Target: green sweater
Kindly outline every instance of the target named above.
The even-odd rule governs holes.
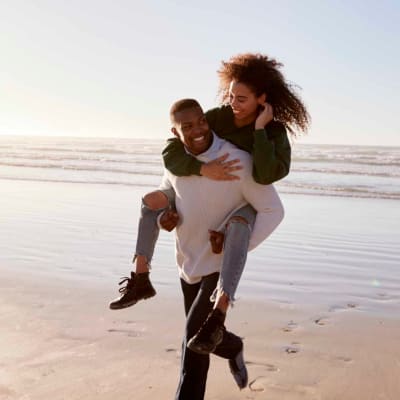
[[[212,109],[206,112],[206,117],[211,129],[219,136],[229,141],[239,148],[251,154],[253,159],[253,177],[256,182],[262,184],[270,184],[284,177],[288,174],[290,168],[291,154],[291,148],[284,125],[276,121],[272,121],[266,125],[265,129],[254,130],[254,123],[238,128],[234,125],[234,116],[230,105],[224,105],[220,107]],[[172,139],[168,139],[167,144],[162,153],[165,166],[172,174],[178,176],[201,175],[200,170],[202,163],[186,152],[182,143],[177,137]]]

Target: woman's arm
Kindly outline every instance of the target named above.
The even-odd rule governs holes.
[[[258,183],[266,185],[270,184],[285,177],[289,172],[291,160],[291,146],[284,125],[278,122],[273,121],[264,129],[256,129],[253,134],[254,136],[254,142],[252,154],[253,160],[253,178]]]
[[[198,160],[186,152],[183,143],[177,138],[173,138],[167,140],[167,145],[162,152],[165,167],[175,176],[186,176],[195,175],[204,176],[210,179],[217,180],[236,180],[240,178],[231,173],[242,168],[239,164],[239,160],[224,161],[228,158],[229,154],[225,154],[218,158],[207,163],[204,163]]]
[[[177,138],[172,138],[167,140],[167,144],[162,153],[163,158],[165,167],[175,176],[180,176],[201,175],[200,170],[203,163],[192,156],[186,152],[183,143]]]

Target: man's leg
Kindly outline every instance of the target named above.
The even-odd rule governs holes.
[[[187,342],[198,330],[212,308],[212,303],[209,298],[213,292],[218,281],[219,273],[214,273],[203,278],[201,282],[197,284],[191,285],[181,280],[181,284],[185,303],[185,312],[187,316],[186,330],[182,346],[181,375],[179,384],[176,396],[176,400],[203,400],[205,391],[207,375],[209,366],[209,355],[204,355],[194,352],[187,347]],[[238,372],[232,370],[232,364],[238,355],[242,354],[243,344],[241,339],[237,336],[229,332],[224,331],[223,337],[222,341],[216,350],[215,354],[229,360],[231,371],[237,381],[235,374]],[[241,382],[243,382],[243,371],[241,371]],[[247,370],[246,373],[246,384],[247,382]]]
[[[187,340],[198,330],[212,308],[212,304],[209,298],[213,289],[207,291],[207,283],[215,286],[218,280],[218,274],[213,274],[205,278],[199,283],[190,285],[181,279],[181,286],[184,297],[186,320],[186,326],[182,346],[182,354],[181,363],[180,380],[176,394],[176,400],[203,400],[206,387],[206,382],[210,359],[209,355],[202,355],[194,352],[187,348]]]
[[[156,293],[149,279],[150,264],[154,253],[155,246],[159,233],[159,229],[157,221],[159,215],[167,209],[174,206],[174,200],[175,194],[173,189],[162,191],[157,191],[146,194],[142,200],[141,215],[139,222],[136,249],[134,258],[135,268],[135,272],[132,271],[129,277],[122,278],[120,285],[125,283],[127,284],[119,289],[121,295],[110,303],[110,309],[122,309],[133,305],[140,300],[153,297]]]

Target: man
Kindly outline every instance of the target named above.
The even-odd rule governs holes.
[[[196,333],[210,313],[212,322],[208,321],[208,326],[223,337],[213,353],[229,360],[230,369],[240,389],[247,386],[247,372],[243,359],[243,343],[239,337],[227,331],[224,326],[224,316],[217,308],[211,312],[213,307],[210,298],[217,284],[222,258],[221,254],[213,253],[209,241],[208,230],[219,231],[231,213],[245,204],[250,203],[258,213],[258,224],[263,224],[263,213],[267,219],[269,214],[265,210],[265,198],[272,198],[277,208],[281,207],[280,200],[272,186],[260,185],[254,182],[251,172],[252,163],[249,155],[224,140],[219,138],[210,130],[203,112],[197,101],[190,99],[177,101],[172,107],[170,113],[172,125],[172,133],[180,139],[188,152],[204,162],[215,159],[228,152],[231,158],[239,159],[243,167],[238,173],[239,180],[217,182],[200,176],[176,177],[166,170],[161,187],[165,192],[172,187],[176,194],[176,208],[180,221],[176,228],[176,254],[187,319],[182,351],[181,376],[176,396],[177,400],[200,400],[204,398],[208,368],[210,359],[208,354],[200,354],[189,349],[186,344]],[[255,231],[252,248],[265,238],[259,237]]]

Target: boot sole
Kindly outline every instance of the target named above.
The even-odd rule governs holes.
[[[109,308],[112,310],[115,310],[124,309],[134,305],[139,301],[141,300],[145,300],[153,297],[157,294],[156,293],[155,291],[154,294],[147,295],[139,299],[132,301],[128,303],[120,304],[116,305],[112,305],[112,303],[109,304]]]
[[[188,348],[194,352],[195,352],[202,355],[207,355],[213,353],[218,345],[222,342],[223,338],[223,334],[222,333],[220,337],[217,341],[214,347],[210,349],[206,349],[198,344],[196,344],[194,338],[190,339],[187,345],[187,349]]]

